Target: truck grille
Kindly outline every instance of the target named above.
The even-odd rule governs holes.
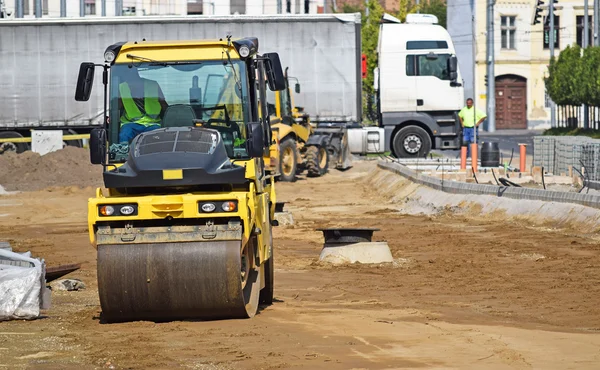
[[[217,134],[207,131],[199,129],[190,129],[192,130],[166,131],[155,131],[144,134],[138,142],[136,150],[136,156],[141,156],[150,154],[170,152],[190,152],[204,154],[211,154],[217,143]]]

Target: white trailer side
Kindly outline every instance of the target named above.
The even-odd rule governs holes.
[[[101,122],[103,101],[102,89],[95,89],[89,103],[82,104],[73,100],[79,64],[84,61],[103,63],[103,54],[106,47],[120,41],[155,40],[207,39],[224,38],[230,33],[234,38],[250,36],[259,37],[259,53],[278,51],[284,67],[290,67],[290,74],[298,78],[302,86],[302,93],[296,98],[296,104],[304,107],[313,119],[341,119],[349,121],[359,121],[361,117],[360,14],[350,14],[247,16],[127,17],[109,18],[9,20],[0,22],[0,125],[0,132],[10,130],[27,136],[26,131],[39,128],[73,129],[80,133]],[[97,69],[96,81],[101,81],[101,69]]]

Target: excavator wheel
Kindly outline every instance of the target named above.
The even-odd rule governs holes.
[[[327,150],[324,146],[311,146],[307,148],[305,160],[308,176],[313,177],[318,177],[326,174],[328,170],[329,154]]]
[[[295,140],[290,138],[288,138],[280,143],[280,152],[279,165],[280,181],[292,182],[296,181],[297,166],[298,158],[298,152]]]
[[[240,240],[229,241],[133,244],[127,245],[98,245],[98,285],[103,321],[110,322],[137,320],[167,321],[177,319],[198,319],[245,318],[253,317],[258,309],[260,291],[261,269],[256,263],[257,257],[256,238],[255,237],[242,249]]]

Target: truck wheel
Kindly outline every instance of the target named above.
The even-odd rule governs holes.
[[[297,152],[296,143],[294,139],[287,139],[280,143],[279,171],[280,175],[280,180],[288,182],[292,182],[296,180],[297,162]]]
[[[82,140],[73,140],[65,141],[64,139],[63,144],[63,149],[67,146],[73,146],[78,148],[82,148],[83,144]],[[77,132],[71,129],[67,129],[69,130],[63,130],[63,135],[75,135],[78,133]]]
[[[309,146],[307,150],[305,159],[308,176],[313,177],[318,177],[324,175],[328,171],[329,154],[327,150],[324,146]]]
[[[26,143],[4,142],[0,142],[0,155],[8,152],[21,153],[25,151],[29,150],[29,145]],[[8,131],[0,132],[0,139],[19,138],[23,138],[23,136],[16,132]]]
[[[428,155],[431,149],[432,144],[430,136],[423,128],[416,126],[407,126],[398,131],[395,135],[392,144],[394,155],[398,158],[407,158],[424,157]]]

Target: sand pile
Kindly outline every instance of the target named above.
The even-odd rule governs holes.
[[[81,187],[96,186],[102,186],[102,167],[90,164],[89,157],[89,150],[70,146],[64,149],[42,156],[36,153],[29,151],[20,154],[6,153],[0,156],[0,183],[6,191],[33,191],[40,190],[50,187],[77,186]]]

